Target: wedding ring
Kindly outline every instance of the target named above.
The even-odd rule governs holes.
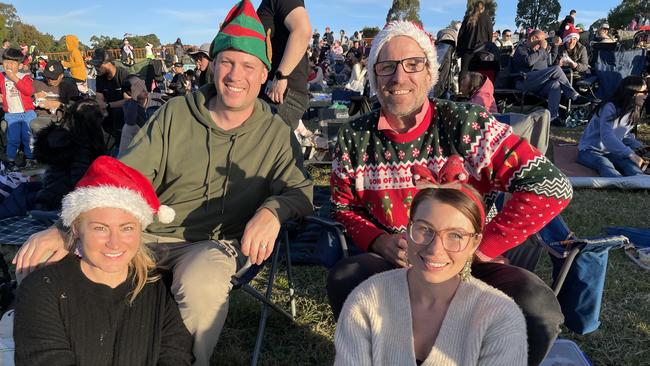
[[[265,244],[260,244],[260,248],[262,249],[266,249],[267,247],[267,245]]]

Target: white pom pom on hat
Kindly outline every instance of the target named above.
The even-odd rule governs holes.
[[[139,220],[143,229],[153,222],[155,214],[158,218],[158,222],[166,224],[171,223],[175,217],[174,209],[165,205],[161,205],[152,185],[147,178],[138,171],[109,156],[100,156],[90,166],[86,173],[77,184],[75,189],[63,198],[62,205],[61,218],[65,226],[70,226],[80,214],[95,208],[117,208],[122,209],[132,214]]]

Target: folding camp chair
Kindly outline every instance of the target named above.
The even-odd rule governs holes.
[[[251,264],[250,260],[232,277],[231,282],[233,286],[233,290],[241,290],[261,302],[261,309],[255,345],[251,361],[252,366],[257,365],[261,352],[262,343],[268,315],[269,307],[290,320],[295,322],[296,314],[296,306],[295,291],[293,285],[293,275],[289,247],[288,234],[286,228],[282,228],[271,257],[261,265]],[[286,264],[288,288],[290,312],[286,311],[277,304],[273,302],[272,297],[281,252],[283,252]],[[269,270],[265,291],[261,293],[249,284],[256,277],[263,267],[269,260],[271,266]],[[283,245],[285,250],[281,251]]]
[[[541,230],[530,238],[527,242],[505,253],[513,265],[533,271],[534,270],[543,250],[549,253],[553,264],[553,282],[551,286],[561,305],[567,327],[576,333],[585,334],[596,330],[600,326],[599,317],[606,272],[609,250],[613,248],[619,248],[629,244],[628,238],[621,235],[610,235],[586,238],[580,238],[570,231],[562,216],[558,215]]]

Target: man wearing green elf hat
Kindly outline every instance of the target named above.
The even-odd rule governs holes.
[[[250,1],[244,0],[231,10],[211,46],[214,82],[189,95],[171,99],[142,128],[120,160],[141,172],[151,180],[162,204],[170,206],[177,214],[170,224],[155,222],[146,228],[145,239],[156,256],[158,267],[173,273],[172,290],[185,324],[193,335],[196,365],[207,365],[226,318],[231,277],[246,260],[259,264],[270,256],[282,222],[311,213],[312,184],[301,171],[295,157],[299,157],[299,147],[290,138],[289,126],[272,113],[268,105],[256,98],[271,66],[267,54],[267,45],[262,26]],[[64,231],[53,228],[32,236],[14,259],[18,272],[24,274],[36,268],[40,260],[52,253],[49,262],[63,258],[67,253],[63,248]]]

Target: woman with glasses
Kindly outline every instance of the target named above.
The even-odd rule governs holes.
[[[335,336],[336,356],[335,365],[525,365],[527,361],[526,325],[521,311],[513,300],[498,290],[471,276],[471,266],[473,255],[481,239],[485,221],[485,211],[479,195],[472,187],[456,181],[452,185],[423,188],[414,196],[410,209],[410,221],[405,235],[407,242],[407,268],[393,270],[375,275],[357,287],[347,299],[340,315]]]
[[[640,115],[648,93],[648,87],[646,82],[641,76],[628,76],[622,80],[617,89],[612,95],[610,99],[602,102],[596,107],[579,143],[578,162],[598,172],[601,177],[614,177],[642,175],[647,168],[647,163],[642,157],[650,152],[650,148],[637,140],[632,131],[640,119]]]

